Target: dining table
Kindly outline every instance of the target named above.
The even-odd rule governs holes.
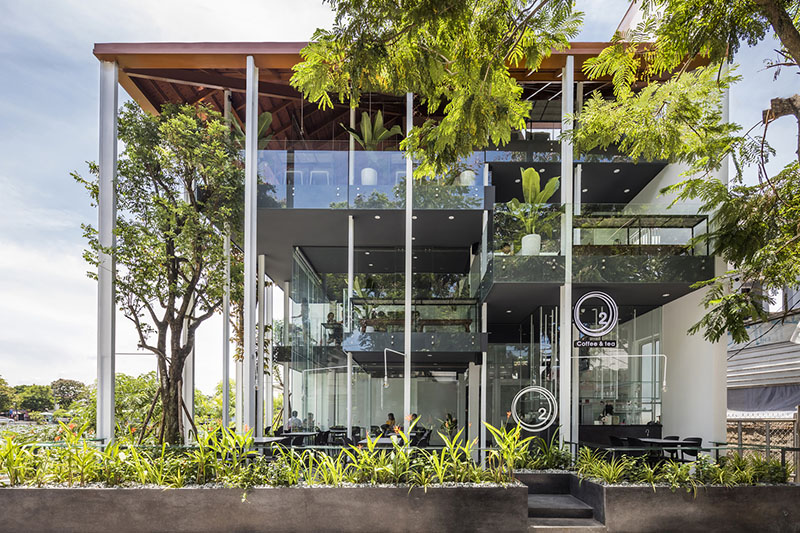
[[[683,447],[692,447],[696,448],[699,447],[698,443],[694,441],[687,441],[670,439],[650,438],[639,438],[643,442],[652,445],[664,447],[674,448],[682,446]]]

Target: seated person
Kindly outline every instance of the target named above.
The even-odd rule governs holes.
[[[417,413],[413,413],[415,414],[412,414],[411,423],[413,427],[412,431],[415,431],[420,432],[425,431],[425,429],[422,424],[421,422],[421,418]]]
[[[322,325],[329,331],[327,338],[328,344],[333,344],[337,346],[341,345],[343,338],[343,327],[342,323],[335,320],[335,316],[333,312],[329,312],[327,316],[327,322]]]
[[[393,413],[388,413],[387,419],[385,423],[381,425],[381,429],[384,436],[385,435],[390,434],[394,432],[394,429],[397,424]]]
[[[286,424],[286,428],[287,432],[295,431],[302,428],[302,421],[298,418],[297,414],[298,414],[296,410],[291,412],[291,416]]]

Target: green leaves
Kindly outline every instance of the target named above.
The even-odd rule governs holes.
[[[380,143],[394,136],[402,134],[402,130],[398,124],[389,129],[385,129],[382,112],[380,110],[376,113],[374,126],[367,112],[362,112],[362,119],[360,123],[360,132],[342,124],[340,125],[366,150],[371,151],[375,150],[379,147]]]
[[[317,30],[308,46],[301,53],[304,61],[295,66],[291,84],[323,109],[333,106],[335,100],[356,107],[366,93],[380,93],[400,96],[408,92],[415,93],[418,105],[428,116],[423,124],[418,124],[401,146],[422,162],[416,173],[422,176],[440,174],[477,148],[509,142],[512,132],[523,127],[531,107],[531,103],[522,100],[522,89],[510,74],[510,65],[524,65],[527,70],[536,70],[553,51],[567,48],[570,39],[578,34],[583,14],[575,11],[573,0],[537,0],[530,2],[511,0],[471,0],[460,2],[445,0],[409,0],[399,5],[391,1],[336,0],[330,3],[335,12],[335,26],[330,30]]]
[[[546,203],[554,194],[559,186],[559,177],[550,178],[542,189],[539,174],[534,168],[521,169],[521,175],[524,203],[515,198],[506,203],[510,215],[520,221],[525,230],[526,234],[536,233],[537,228],[543,232],[549,232],[552,220],[559,215],[559,210],[546,210]]]
[[[119,139],[124,147],[118,162],[116,240],[115,248],[117,304],[137,330],[139,347],[149,350],[157,356],[163,402],[177,406],[179,390],[177,386],[185,358],[191,352],[197,328],[221,307],[225,281],[224,232],[238,233],[242,226],[243,170],[236,139],[219,113],[205,107],[166,105],[159,116],[148,115],[131,102],[122,107],[119,117]],[[112,251],[100,248],[95,228],[87,226],[83,229],[88,243],[87,260],[96,267],[99,254]],[[164,409],[166,417],[165,436],[171,443],[180,439],[177,421],[180,411],[168,406]],[[242,289],[242,266],[234,254],[231,269],[232,301],[239,301]],[[93,202],[97,197],[96,165],[90,165],[91,180],[73,175],[88,191]],[[270,117],[262,115],[258,124],[262,134],[269,126]]]

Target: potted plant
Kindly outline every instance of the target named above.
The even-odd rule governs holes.
[[[546,203],[559,187],[559,177],[552,177],[541,189],[539,173],[533,168],[521,169],[524,203],[515,198],[506,203],[510,215],[520,221],[523,225],[525,232],[521,242],[521,248],[518,255],[528,256],[539,255],[541,247],[541,234],[535,231],[545,232],[549,231],[552,219],[558,216],[558,212],[546,211]]]
[[[362,112],[362,119],[360,125],[360,132],[343,124],[340,125],[360,144],[365,151],[376,151],[380,143],[396,135],[402,134],[402,130],[398,124],[389,129],[385,129],[382,112],[378,111],[373,125],[367,112]],[[368,185],[372,186],[377,185],[377,170],[372,167],[366,167],[361,170],[361,181],[362,185]],[[374,158],[370,158],[370,163],[375,164]]]

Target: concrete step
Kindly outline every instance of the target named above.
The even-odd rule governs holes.
[[[528,486],[528,490],[529,494],[570,494],[570,478],[572,476],[568,473],[518,473],[514,475],[519,481]]]
[[[582,501],[568,494],[528,494],[528,516],[539,518],[593,518],[594,514],[593,508]]]
[[[529,518],[528,532],[557,533],[606,533],[607,530],[605,525],[591,518]]]

